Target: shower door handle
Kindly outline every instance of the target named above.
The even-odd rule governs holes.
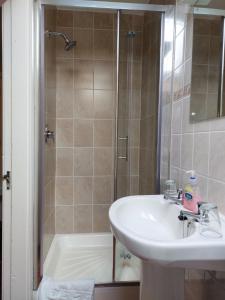
[[[44,135],[45,139],[45,143],[49,142],[47,141],[51,139],[52,139],[53,143],[55,139],[55,135],[54,131],[50,131],[48,128],[48,126],[45,127]]]
[[[128,161],[128,136],[124,137],[119,137],[120,142],[121,141],[125,141],[126,143],[126,153],[123,157],[123,155],[119,155],[118,158],[119,159],[123,159],[127,161]]]

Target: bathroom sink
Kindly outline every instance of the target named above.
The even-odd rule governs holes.
[[[120,242],[131,252],[138,257],[149,262],[163,266],[177,268],[189,268],[215,270],[225,271],[225,225],[224,218],[222,215],[222,228],[223,238],[211,239],[203,237],[199,232],[199,223],[194,222],[188,229],[188,221],[179,221],[178,216],[183,207],[164,199],[162,195],[151,195],[149,196],[131,196],[120,199],[113,203],[109,211],[109,216],[113,233]]]

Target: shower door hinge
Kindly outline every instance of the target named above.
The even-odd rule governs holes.
[[[4,181],[5,179],[6,183],[6,186],[7,190],[10,190],[11,186],[11,175],[10,171],[7,171],[5,175],[3,175],[2,180]]]

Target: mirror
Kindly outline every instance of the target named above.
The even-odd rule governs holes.
[[[225,100],[225,95],[223,95],[223,89],[224,81],[222,69],[224,64],[223,37],[224,18],[220,16],[204,15],[200,15],[194,14],[193,27],[193,44],[192,67],[192,79],[191,96],[190,119],[192,122],[196,122],[216,118],[221,116],[225,116],[225,109],[222,104]]]

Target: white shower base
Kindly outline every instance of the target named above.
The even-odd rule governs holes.
[[[81,279],[94,279],[96,284],[107,283],[112,282],[113,256],[113,238],[112,234],[106,233],[100,234],[79,234],[57,235],[55,236],[44,264],[44,275],[51,277],[57,280],[65,280],[67,281]],[[139,260],[133,256],[129,261],[124,263],[123,259],[118,260],[116,271],[116,279],[119,281],[139,281],[140,275],[140,267]]]

